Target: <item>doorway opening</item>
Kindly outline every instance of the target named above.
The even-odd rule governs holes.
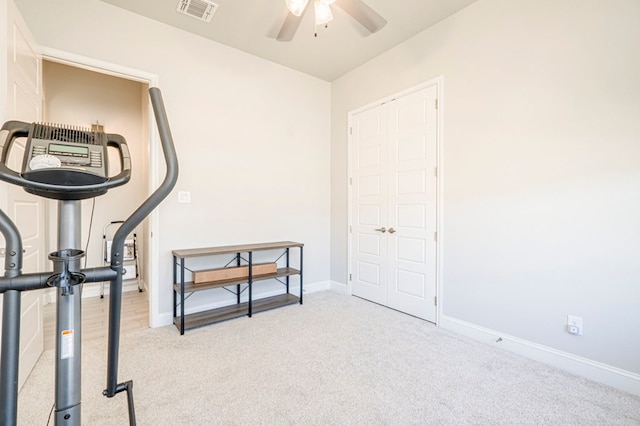
[[[87,256],[83,260],[83,267],[105,266],[104,229],[109,222],[125,220],[153,190],[157,184],[154,180],[155,172],[154,159],[157,151],[152,129],[148,89],[155,84],[157,77],[148,74],[57,51],[45,53],[43,63],[43,117],[45,121],[88,127],[102,127],[105,132],[120,134],[127,140],[132,160],[132,175],[129,183],[102,196],[82,201],[82,244]],[[153,326],[158,315],[152,306],[157,306],[157,296],[153,288],[155,245],[151,238],[154,225],[158,220],[155,212],[136,229],[137,267],[138,279],[124,281],[123,292],[128,293],[138,292],[138,285],[143,291],[144,300],[138,295],[129,297],[138,304],[145,303],[146,313],[143,321],[146,326]],[[103,288],[100,283],[92,283],[83,287],[83,298],[99,298]],[[51,208],[47,221],[50,232],[55,232],[57,209]],[[100,316],[91,309],[101,309],[100,304],[86,303],[84,308],[89,316]],[[120,166],[118,161],[110,161],[114,174],[118,172]],[[55,235],[49,235],[48,240],[52,246],[57,239]],[[46,302],[55,301],[55,293],[44,298]],[[104,288],[107,298],[109,286],[107,282]],[[55,247],[47,247],[53,252]],[[103,305],[108,305],[105,298]]]

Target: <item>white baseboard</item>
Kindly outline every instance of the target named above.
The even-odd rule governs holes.
[[[166,312],[160,314],[157,319],[157,324],[151,324],[151,328],[156,328],[161,327],[168,326],[173,324],[173,317],[172,312]]]
[[[331,281],[320,281],[322,282],[318,282],[309,284],[304,284],[303,286],[303,290],[305,294],[328,290],[331,288]]]
[[[85,283],[82,290],[82,298],[100,297],[101,287],[100,283],[91,283],[89,284]],[[44,305],[56,303],[57,299],[57,288],[49,288],[43,293],[42,304]],[[125,281],[123,284],[123,293],[135,291],[138,291],[137,281]],[[107,282],[104,287],[104,294],[109,295],[109,283]],[[140,281],[140,288],[146,291],[146,285],[144,281]]]
[[[537,361],[545,363],[569,372],[606,385],[640,396],[640,375],[605,364],[522,339],[511,336],[448,316],[442,315],[439,322],[439,327],[474,339]]]
[[[330,284],[330,289],[339,293],[350,295],[349,287],[347,284],[338,282],[336,281],[331,281]]]
[[[100,297],[101,287],[100,283],[93,283],[91,284],[85,284],[83,289],[82,296],[83,298],[96,297]],[[138,283],[135,279],[130,281],[124,281],[122,288],[123,293],[134,291],[138,291]],[[110,287],[107,281],[104,286],[104,294],[105,296],[109,294]],[[140,286],[143,290],[146,287],[143,281],[141,281]]]

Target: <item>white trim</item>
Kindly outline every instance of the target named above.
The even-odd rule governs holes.
[[[444,107],[444,76],[440,76],[434,79],[437,83],[437,149],[437,154],[436,205],[436,230],[437,234],[436,253],[436,296],[437,300],[436,313],[436,324],[439,324],[443,314],[443,307],[444,295],[443,288],[444,284],[443,277],[444,265],[443,261],[444,233],[444,213],[443,209],[444,203]]]
[[[443,314],[440,318],[439,327],[469,337],[482,342],[555,367],[600,383],[640,396],[640,375],[629,371],[624,370],[602,363],[581,357],[546,346],[508,335],[455,318]]]
[[[309,284],[303,284],[303,292],[306,294],[329,290],[331,289],[332,282],[330,281],[322,281],[318,282]]]
[[[121,78],[147,84],[151,87],[157,87],[159,82],[158,75],[84,56],[44,46],[40,46],[43,59]],[[157,208],[148,216],[150,233],[154,236],[149,238],[149,276],[146,277],[149,302],[149,327],[159,327],[163,322],[159,309],[159,300],[158,281],[160,264],[159,259],[159,240],[160,236],[159,225],[159,214]],[[149,172],[150,176],[148,194],[152,193],[161,183],[160,174],[160,145],[155,121],[152,108],[149,106],[149,141],[150,145],[149,154]]]
[[[442,259],[443,235],[442,231],[443,205],[443,171],[444,133],[443,129],[444,119],[443,115],[444,81],[444,76],[441,75],[414,86],[372,102],[348,112],[347,130],[348,150],[347,172],[348,200],[348,213],[347,230],[348,239],[347,278],[347,293],[352,294],[351,282],[348,278],[351,273],[353,244],[352,233],[348,231],[352,225],[353,197],[353,186],[350,182],[353,171],[353,136],[351,130],[354,116],[362,112],[401,97],[432,86],[436,85],[438,107],[436,112],[437,123],[436,149],[438,173],[436,183],[437,187],[436,194],[436,230],[437,234],[436,251],[436,292],[437,301],[435,321],[438,325],[442,314]]]
[[[348,284],[335,281],[330,281],[330,290],[333,291],[343,294],[347,295],[351,295],[350,289],[348,285]]]
[[[99,297],[101,288],[100,283],[94,283],[90,284],[85,284],[82,291],[82,299],[86,298]],[[138,291],[138,285],[137,281],[125,281],[123,282],[122,293]],[[108,297],[110,290],[108,283],[107,282],[104,287],[104,295]],[[142,282],[140,282],[141,288],[144,288]]]
[[[107,62],[101,60],[80,55],[45,46],[41,46],[41,51],[43,59],[71,66],[112,76],[149,84],[153,87],[157,85],[158,76],[147,72]]]

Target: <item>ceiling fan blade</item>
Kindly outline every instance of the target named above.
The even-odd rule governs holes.
[[[361,0],[338,0],[334,3],[341,8],[369,31],[374,34],[386,25],[387,21],[373,9]]]
[[[279,32],[277,36],[276,35],[276,40],[281,41],[291,41],[295,35],[296,32],[309,6],[308,3],[304,10],[300,16],[296,16],[287,9],[286,8],[287,13]]]

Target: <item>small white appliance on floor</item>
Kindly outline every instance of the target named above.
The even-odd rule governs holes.
[[[136,279],[138,291],[143,292],[140,284],[137,237],[136,229],[126,237],[124,244],[123,261],[123,281],[132,280]],[[119,227],[113,225],[121,225],[125,221],[119,220],[107,223],[103,229],[103,261],[105,265],[109,265],[111,261],[111,248],[113,240],[113,236]],[[105,282],[101,282],[100,298],[104,298],[105,289]]]

